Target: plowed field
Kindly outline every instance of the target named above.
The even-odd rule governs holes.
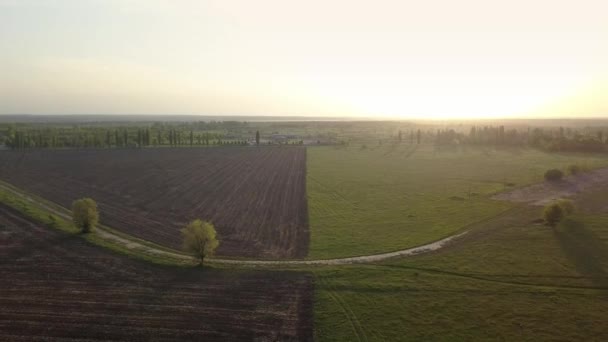
[[[304,273],[268,272],[244,272],[192,269],[171,269],[147,264],[116,255],[89,244],[77,236],[63,234],[30,222],[11,209],[0,204],[0,341],[67,340],[122,340],[126,341],[217,340],[312,340],[312,278]]]
[[[271,258],[301,258],[307,255],[309,240],[306,188],[306,149],[298,147],[226,147],[222,148],[204,148],[97,150],[13,151],[0,152],[0,179],[69,208],[73,200],[83,197],[90,197],[97,201],[101,212],[101,222],[129,234],[173,248],[179,248],[181,244],[179,229],[194,218],[213,221],[222,242],[217,255]]]

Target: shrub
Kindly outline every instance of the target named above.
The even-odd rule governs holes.
[[[562,208],[559,204],[555,203],[554,203],[547,206],[544,211],[544,218],[548,225],[552,226],[553,227],[557,225],[563,218],[564,216],[564,212]]]
[[[84,233],[92,231],[98,223],[99,217],[97,206],[95,201],[89,198],[85,198],[74,201],[72,205],[73,219],[74,224],[78,228]]]
[[[544,214],[544,218],[547,223],[551,226],[555,226],[564,218],[574,213],[575,207],[571,200],[560,200],[549,205],[545,207]]]
[[[557,169],[551,169],[547,171],[546,172],[544,176],[545,180],[550,181],[558,181],[562,179],[563,177],[563,173],[561,170]]]

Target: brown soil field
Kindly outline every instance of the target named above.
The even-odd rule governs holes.
[[[117,255],[90,244],[78,236],[68,235],[31,222],[10,208],[0,205],[0,341],[122,340],[126,341],[239,340],[275,341],[280,340],[312,340],[312,277],[306,273],[217,270],[195,268],[177,269],[152,265]]]
[[[181,238],[179,230],[189,221],[196,218],[213,221],[221,241],[217,255],[265,258],[301,258],[307,256],[309,241],[308,218],[306,195],[306,149],[302,147],[223,147],[219,148],[177,148],[86,150],[0,151],[0,179],[68,208],[75,199],[89,196],[98,202],[102,223],[129,234],[173,248],[181,248]]]

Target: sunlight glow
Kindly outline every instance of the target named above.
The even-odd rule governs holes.
[[[357,116],[399,118],[485,118],[537,116],[608,116],[606,97],[589,95],[607,92],[608,28],[608,2],[596,0],[579,1],[519,0],[498,3],[479,0],[413,2],[384,0],[375,2],[325,1],[289,2],[275,0],[245,1],[228,0],[222,1],[57,1],[49,2],[0,0],[0,104],[0,113],[67,113],[263,115]]]

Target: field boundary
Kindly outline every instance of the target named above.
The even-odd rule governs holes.
[[[211,258],[207,259],[207,263],[223,265],[244,266],[324,266],[346,265],[377,262],[400,257],[412,256],[438,250],[457,239],[468,233],[468,230],[460,233],[420,246],[392,252],[361,256],[329,259],[297,260],[252,260]],[[119,246],[130,251],[142,253],[149,256],[166,257],[183,261],[191,261],[192,257],[186,254],[133,237],[123,233],[119,233],[104,225],[99,225],[93,234],[105,241]],[[28,193],[6,182],[0,181],[0,189],[9,193],[51,215],[55,215],[71,223],[70,211],[56,204]],[[103,247],[106,246],[102,243],[97,243]],[[15,208],[21,211],[23,208]]]

